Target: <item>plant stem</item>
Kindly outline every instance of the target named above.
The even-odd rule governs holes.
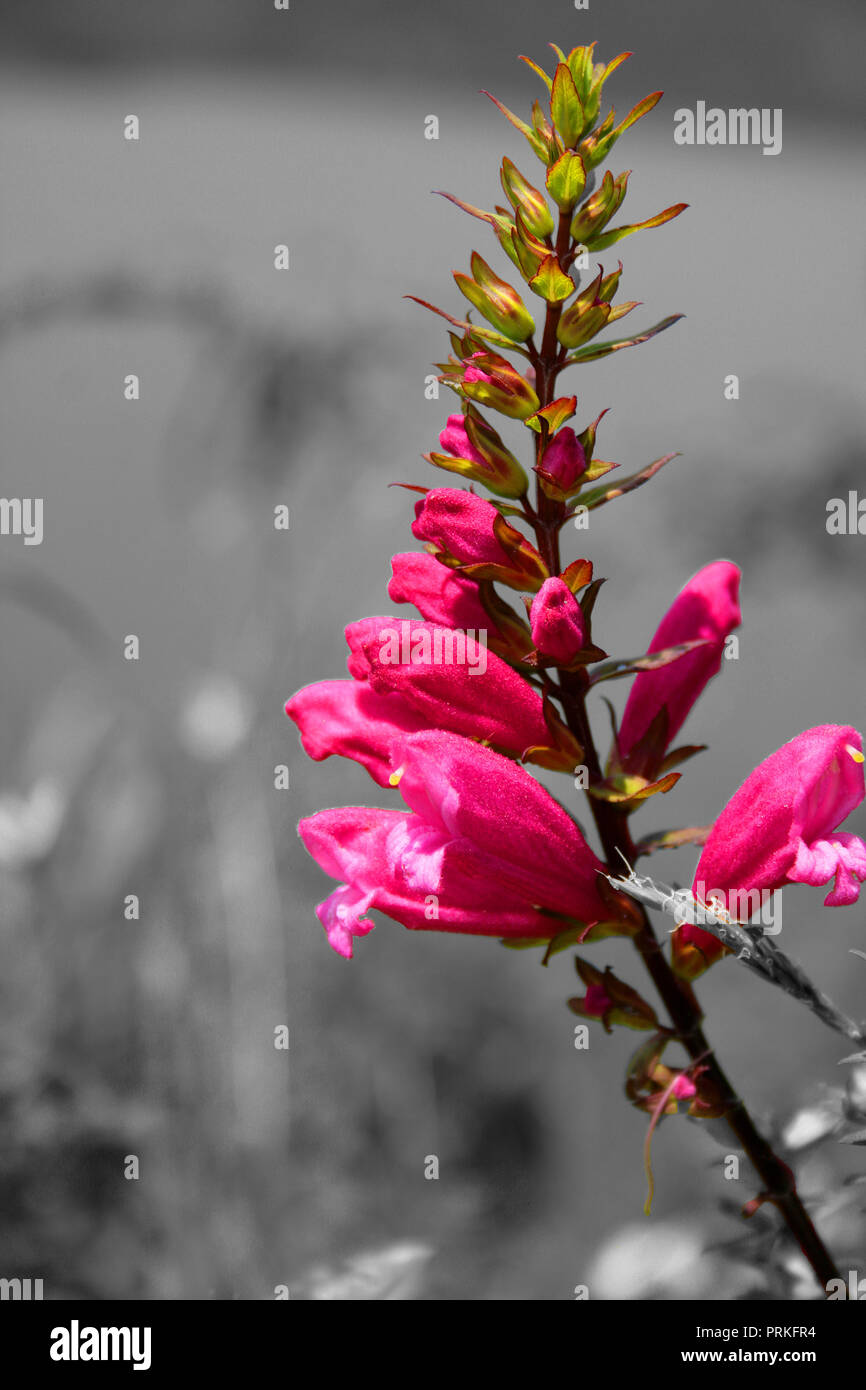
[[[760,1201],[773,1201],[809,1263],[823,1292],[830,1280],[841,1277],[798,1194],[794,1175],[758,1130],[745,1105],[732,1086],[703,1033],[701,1009],[691,985],[677,977],[666,958],[643,907],[638,905],[643,924],[632,939],[669,1014],[676,1036],[694,1063],[700,1060],[706,1077],[727,1106],[725,1117],[739,1145],[749,1159],[763,1184]],[[566,721],[581,745],[591,787],[603,777],[585,706],[587,680],[584,672],[557,671]],[[622,855],[633,864],[635,855],[626,812],[616,805],[590,796],[591,809],[610,872],[618,874]],[[542,408],[555,399],[555,383],[563,362],[556,335],[562,305],[548,305],[540,351],[533,347],[530,353],[536,376],[535,386]],[[528,517],[535,531],[538,547],[552,576],[560,574],[559,531],[565,515],[564,505],[548,498],[538,484],[535,511]],[[555,248],[561,260],[571,249],[568,213],[560,216]],[[546,426],[536,440],[536,461],[540,459],[547,442]]]

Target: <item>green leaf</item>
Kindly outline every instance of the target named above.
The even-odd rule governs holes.
[[[582,495],[581,502],[589,510],[615,499],[641,486],[648,481],[668,462],[681,455],[677,452],[659,458],[638,472],[621,479],[615,483],[594,489]]]
[[[523,422],[537,433],[541,432],[542,422],[546,422],[551,435],[555,433],[563,424],[575,414],[577,401],[576,396],[559,398]]]
[[[556,255],[551,253],[543,261],[537,272],[529,282],[530,288],[549,303],[562,303],[575,293],[576,287],[572,279],[562,271]]]
[[[474,335],[511,352],[515,352],[525,357],[529,356],[528,352],[506,336],[496,331],[474,323],[456,318],[445,311],[414,295],[403,296],[436,314],[455,326],[467,330]]]
[[[690,827],[656,832],[639,841],[636,846],[637,856],[647,855],[663,849],[675,849],[687,845],[704,846],[712,829],[712,825],[697,827]]]
[[[588,249],[594,253],[600,252],[629,235],[635,232],[660,226],[672,220],[689,207],[687,203],[679,203],[671,206],[655,216],[638,223],[624,225],[588,238],[585,243]]]
[[[681,313],[666,318],[643,333],[632,337],[612,340],[578,349],[566,359],[565,366],[599,359],[622,349],[642,344],[665,330],[684,317]]]
[[[619,659],[606,662],[594,670],[590,676],[590,685],[595,685],[602,681],[627,676],[642,671],[649,671],[659,669],[669,665],[696,648],[708,645],[709,639],[698,638],[634,658]]]
[[[560,62],[557,67],[551,90],[551,118],[566,147],[574,148],[578,142],[585,126],[584,110],[571,73],[567,64]]]
[[[524,55],[519,55],[520,60],[527,64],[541,79],[545,84],[549,92],[552,87],[552,80],[548,74],[537,64],[531,59]]]
[[[586,180],[586,172],[581,156],[570,150],[566,150],[548,171],[546,182],[548,192],[562,212],[570,212],[579,201],[584,191]]]
[[[524,135],[536,155],[545,165],[548,161],[548,151],[544,141],[533,128],[516,116],[500,101],[487,91],[482,89],[482,94],[488,96],[510,123]]]

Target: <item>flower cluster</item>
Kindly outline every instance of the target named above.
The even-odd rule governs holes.
[[[321,811],[300,823],[304,846],[339,885],[317,910],[330,944],[344,957],[372,927],[374,909],[406,926],[548,943],[548,949],[649,930],[645,917],[611,880],[621,863],[665,846],[702,844],[695,878],[725,903],[739,890],[773,893],[786,883],[835,884],[825,900],[830,907],[854,902],[866,873],[866,845],[837,827],[864,798],[863,752],[856,729],[825,725],[799,735],[755,769],[709,830],[689,828],[633,841],[629,820],[651,797],[670,792],[701,745],[674,745],[696,701],[719,669],[740,617],[738,567],[722,558],[687,580],[639,657],[613,658],[595,640],[595,610],[601,584],[588,558],[560,559],[560,533],[645,484],[674,456],[659,458],[623,478],[595,453],[601,414],[580,426],[577,396],[558,393],[563,371],[645,342],[677,322],[678,314],[627,337],[600,337],[638,304],[616,299],[624,268],[597,266],[582,286],[580,271],[620,239],[675,219],[686,207],[679,203],[641,222],[611,225],[626,195],[629,173],[598,172],[621,136],[654,107],[662,93],[648,95],[620,122],[601,113],[604,84],[629,54],[598,64],[592,46],[560,51],[552,75],[530,62],[547,90],[526,123],[493,99],[543,167],[537,186],[507,157],[500,168],[504,202],[488,212],[445,194],[490,230],[521,285],[518,290],[475,251],[454,282],[471,307],[465,319],[425,304],[449,323],[450,352],[438,378],[458,398],[427,461],[462,484],[420,489],[410,532],[425,548],[393,556],[389,598],[415,607],[419,618],[367,617],[347,627],[349,679],[324,681],[300,690],[286,706],[312,759],[341,755],[359,761],[396,804],[383,809],[352,807]],[[694,1115],[719,1116],[731,1105],[712,1063],[669,1071],[659,1058],[674,1036],[635,990],[587,962],[577,961],[587,993],[570,1004],[581,1017],[653,1032],[629,1071],[628,1094],[657,1120],[685,1100]],[[617,678],[632,683],[605,762],[597,754],[587,702],[597,684]],[[686,922],[674,933],[672,965],[680,978],[693,978],[727,951],[716,937]],[[528,764],[567,774],[566,793],[559,801],[530,773]],[[600,843],[594,851],[571,812],[593,820]],[[669,974],[675,1013],[689,989]],[[530,447],[527,468],[518,459],[520,433]]]

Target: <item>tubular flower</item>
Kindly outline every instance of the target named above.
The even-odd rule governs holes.
[[[650,654],[695,639],[705,639],[707,644],[687,653],[668,665],[655,670],[640,672],[634,680],[624,712],[619,735],[620,752],[624,759],[644,736],[661,711],[667,709],[666,742],[670,743],[681,728],[692,707],[709,681],[720,669],[726,637],[741,623],[741,613],[738,600],[740,570],[729,561],[717,561],[701,569],[683,588],[661,622],[648,649]]]
[[[570,817],[528,772],[495,752],[453,734],[429,730],[393,742],[394,775],[409,812],[354,807],[322,811],[300,822],[299,831],[306,848],[328,874],[344,881],[316,910],[335,951],[349,958],[354,938],[373,929],[368,913],[375,907],[408,928],[515,937],[551,937],[563,930],[562,917],[591,924],[610,915],[596,888],[601,864]]]
[[[537,590],[548,575],[539,554],[523,535],[507,523],[493,504],[468,491],[450,488],[430,489],[416,505],[416,518],[411,527],[414,537],[432,545],[444,563],[461,567],[468,578],[492,578],[520,589]]]
[[[849,726],[824,725],[805,731],[771,755],[750,774],[716,820],[698,863],[693,887],[705,900],[710,896],[741,921],[768,895],[790,883],[822,885],[835,881],[824,901],[827,906],[848,905],[858,900],[861,881],[866,880],[866,844],[856,835],[836,829],[865,797],[861,734]],[[674,961],[679,973],[693,978],[725,953],[725,949],[713,935],[686,923],[674,934]]]
[[[541,696],[511,667],[472,634],[413,619],[370,618],[348,625],[345,634],[350,647],[349,670],[356,680],[367,681],[374,692],[381,695],[397,694],[430,727],[442,728],[493,744],[503,751],[519,756],[530,748],[551,743]]]
[[[407,552],[392,557],[392,578],[388,586],[389,597],[396,603],[412,603],[426,621],[443,626],[473,630],[491,629],[493,624],[482,604],[477,583],[451,571],[426,552]]]
[[[484,629],[457,630],[434,623],[390,617],[375,617],[357,621],[345,629],[350,649],[348,664],[353,679],[316,682],[298,691],[285,705],[286,713],[298,726],[305,751],[317,762],[335,754],[360,762],[379,785],[386,786],[391,772],[390,751],[394,738],[424,729],[441,728],[492,744],[506,753],[521,757],[528,750],[550,746],[551,736],[540,695],[501,658],[486,649]]]

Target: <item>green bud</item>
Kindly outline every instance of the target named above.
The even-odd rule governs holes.
[[[502,162],[501,180],[504,191],[515,210],[520,210],[528,230],[539,238],[547,237],[553,232],[554,221],[547,201],[542,193],[528,182],[509,158],[505,157]]]

